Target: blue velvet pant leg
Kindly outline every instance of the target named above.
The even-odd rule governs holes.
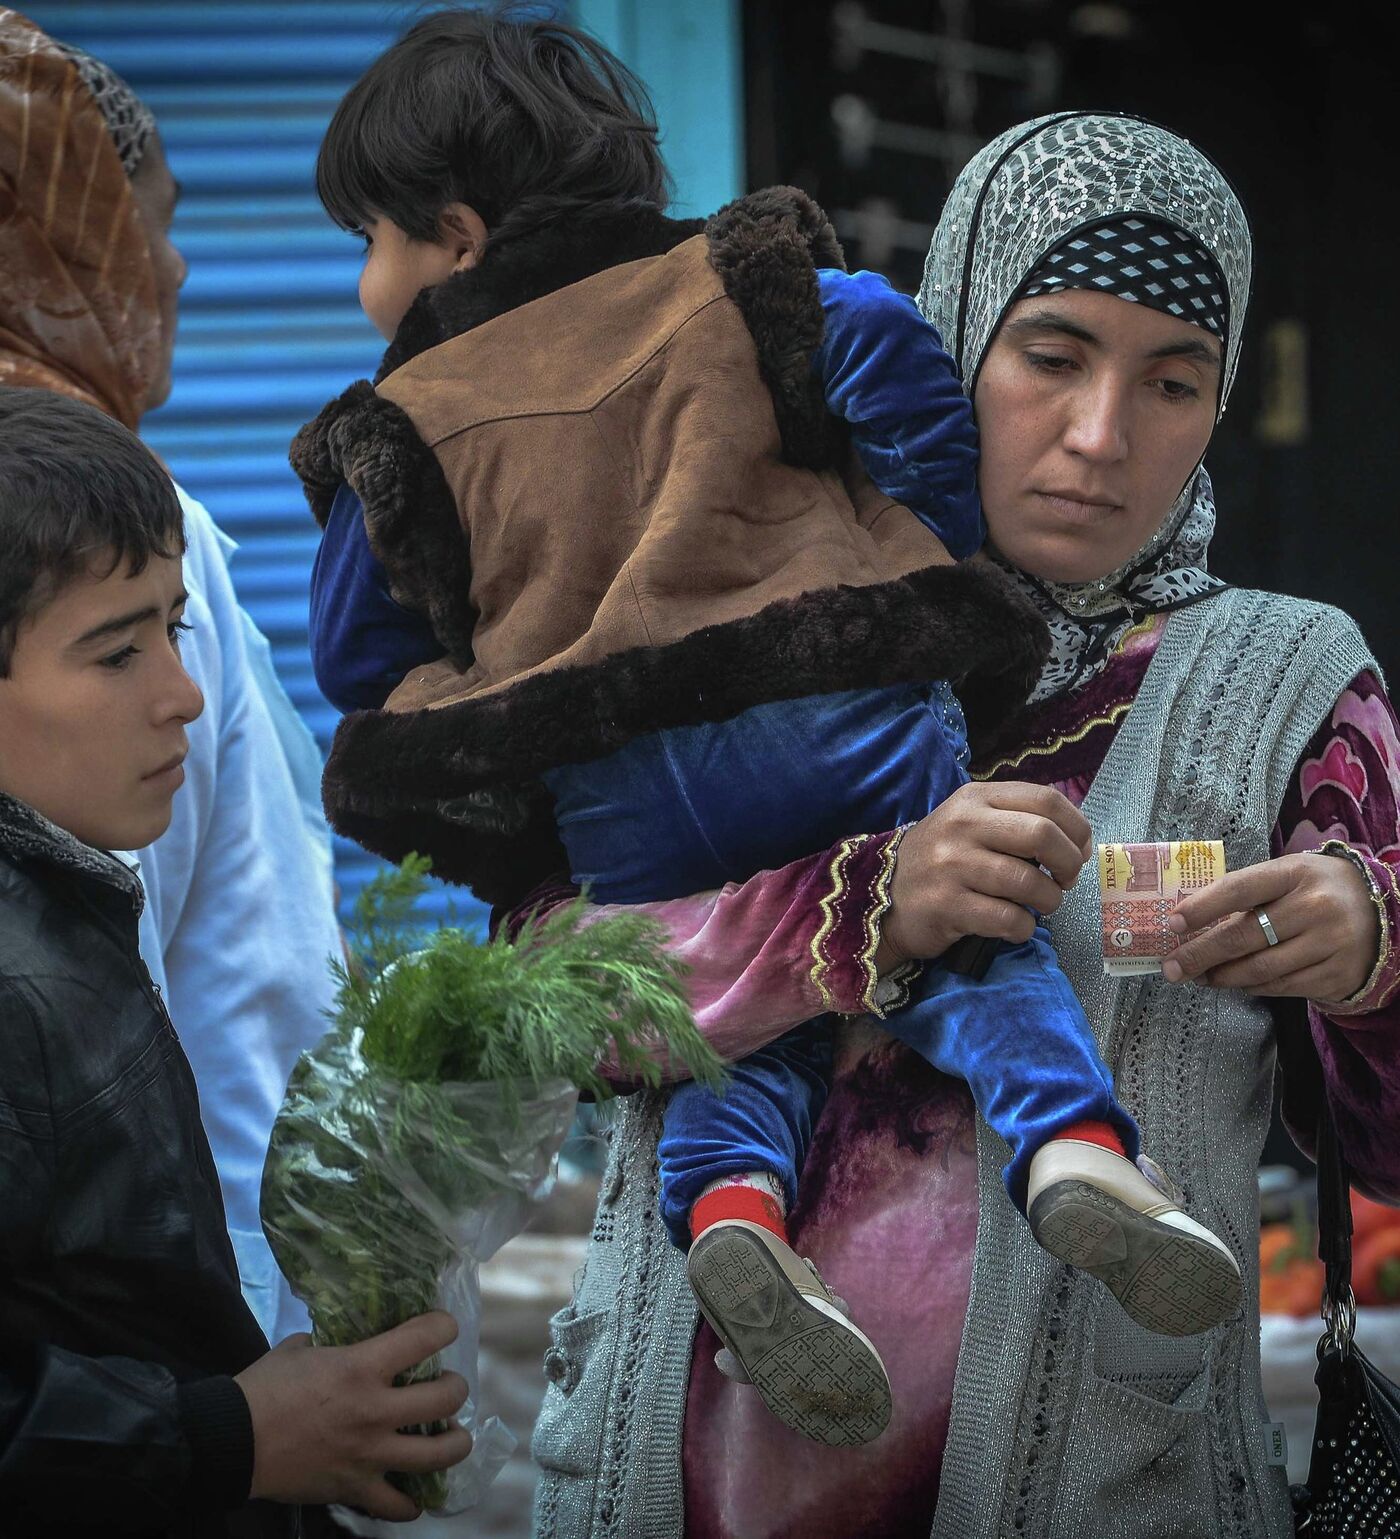
[[[983,980],[975,981],[929,963],[908,1004],[885,1017],[884,1028],[932,1065],[967,1082],[983,1118],[1012,1148],[1004,1177],[1011,1200],[1024,1213],[1030,1161],[1038,1147],[1063,1129],[1084,1119],[1105,1122],[1117,1131],[1131,1159],[1139,1153],[1139,1129],[1115,1098],[1110,1072],[1097,1050],[1089,1023],[1042,926],[1028,943],[1000,948]]]
[[[762,1171],[775,1175],[782,1183],[789,1210],[796,1199],[797,1178],[828,1092],[833,1049],[830,1017],[823,1017],[805,1024],[731,1065],[722,1091],[717,1093],[688,1082],[677,1086],[666,1108],[658,1151],[661,1176],[660,1212],[673,1241],[682,1248],[689,1247],[689,1212],[706,1185],[728,1175]]]

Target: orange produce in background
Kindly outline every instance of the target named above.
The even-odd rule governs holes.
[[[1353,1288],[1358,1304],[1383,1306],[1400,1304],[1400,1225],[1393,1225],[1371,1232],[1353,1248]]]
[[[1370,1235],[1386,1230],[1400,1229],[1400,1209],[1381,1204],[1353,1190],[1351,1194],[1351,1204],[1354,1247]]]
[[[1262,1225],[1260,1237],[1260,1308],[1262,1313],[1282,1314],[1300,1318],[1319,1312],[1325,1269],[1315,1253],[1314,1236],[1310,1230],[1292,1223],[1278,1222]]]
[[[1260,1312],[1304,1318],[1318,1313],[1324,1281],[1324,1268],[1316,1253],[1317,1233],[1300,1211],[1295,1221],[1266,1223],[1260,1230]],[[1400,1307],[1400,1209],[1389,1207],[1353,1191],[1351,1197],[1353,1232],[1353,1289],[1359,1305]]]
[[[1260,1233],[1260,1264],[1261,1274],[1280,1271],[1296,1258],[1308,1254],[1297,1227],[1291,1222],[1275,1222],[1262,1225]]]

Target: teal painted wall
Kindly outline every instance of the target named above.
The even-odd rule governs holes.
[[[744,191],[745,165],[743,134],[741,0],[575,0],[570,9],[577,23],[596,35],[639,75],[651,93],[662,135],[662,148],[675,181],[674,213],[685,216],[708,214]]]

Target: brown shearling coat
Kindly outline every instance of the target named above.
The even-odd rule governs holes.
[[[381,711],[354,713],[341,725],[326,775],[327,808],[339,828],[390,858],[416,848],[490,900],[510,899],[560,860],[541,772],[604,756],[645,731],[725,718],[770,700],[933,677],[958,681],[973,717],[1004,716],[1024,699],[1044,651],[1043,625],[985,563],[954,564],[940,541],[912,512],[878,493],[855,462],[812,377],[811,358],[823,330],[815,267],[841,265],[840,251],[820,210],[791,188],[741,198],[701,228],[645,212],[616,213],[535,243],[517,242],[419,299],[386,358],[376,390],[356,385],[301,433],[292,456],[321,518],[343,479],[361,496],[371,543],[399,601],[428,615],[447,656],[410,674]]]
[[[710,261],[705,236],[693,236],[666,254],[611,269],[539,299],[423,353],[382,381],[378,393],[402,408],[442,469],[471,551],[472,662],[466,670],[422,670],[407,679],[389,709],[434,707],[512,688],[534,673],[591,667],[626,651],[675,643],[705,627],[750,618],[768,605],[843,585],[863,587],[953,563],[938,537],[910,511],[875,494],[858,510],[838,470],[796,468],[784,462],[778,426],[749,329]]]

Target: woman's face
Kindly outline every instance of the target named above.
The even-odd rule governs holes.
[[[177,323],[178,295],[188,273],[184,259],[169,237],[180,189],[169,168],[158,134],[152,136],[131,179],[131,189],[149,241],[161,327],[161,355],[149,387],[143,410],[151,410],[165,402],[171,391],[171,374]]]
[[[1204,328],[1109,294],[1071,291],[1022,300],[1009,309],[985,356],[973,397],[981,446],[979,487],[991,541],[1008,561],[1034,577],[1061,583],[1093,582],[1125,564],[1162,524],[1207,446],[1214,426],[1221,376],[1221,344]]]

